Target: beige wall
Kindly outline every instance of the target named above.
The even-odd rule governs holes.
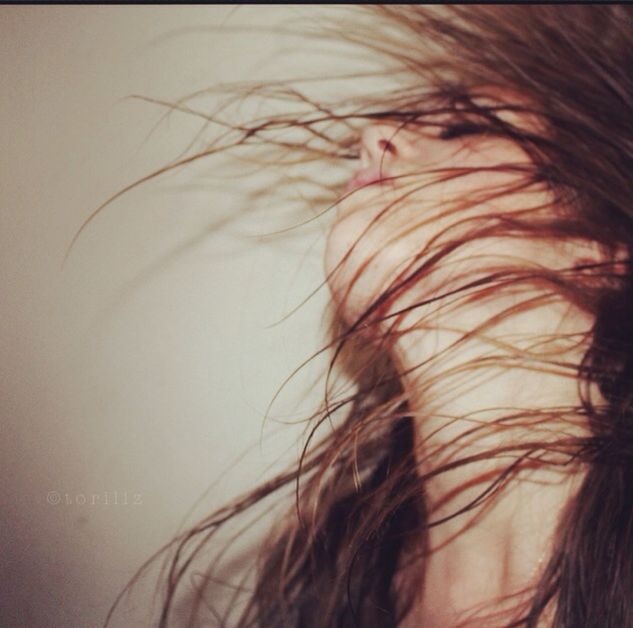
[[[101,625],[111,601],[146,557],[172,536],[198,497],[217,481],[195,513],[202,514],[254,482],[265,467],[287,449],[294,455],[296,431],[274,440],[275,424],[265,430],[272,443],[258,445],[264,411],[278,385],[319,343],[318,333],[325,292],[283,325],[268,328],[322,280],[319,233],[326,223],[299,233],[286,245],[253,237],[236,239],[233,234],[258,234],[285,223],[258,213],[240,219],[227,231],[208,233],[209,225],[240,208],[240,185],[218,183],[211,163],[131,193],[102,213],[86,230],[62,270],[61,263],[69,241],[87,215],[110,194],[184,150],[197,125],[177,114],[147,137],[164,112],[159,107],[123,99],[132,93],[173,100],[219,81],[283,76],[302,56],[278,53],[290,44],[274,34],[205,30],[204,26],[270,25],[317,10],[309,7],[89,7],[30,7],[0,6],[0,120],[2,144],[0,178],[1,328],[0,402],[2,411],[2,599],[0,626],[84,628]],[[304,378],[282,402],[276,415],[286,413],[299,396]],[[229,465],[252,444],[250,455],[226,474]],[[128,617],[115,620],[114,626],[143,625]]]

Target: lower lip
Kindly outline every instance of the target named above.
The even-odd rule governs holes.
[[[346,193],[350,193],[358,189],[374,185],[378,185],[384,183],[386,179],[379,176],[372,176],[365,173],[359,173],[352,178],[347,185],[345,191]]]

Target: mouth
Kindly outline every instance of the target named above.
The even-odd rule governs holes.
[[[357,172],[348,183],[345,189],[346,194],[350,193],[358,189],[372,185],[382,184],[390,178],[375,168],[366,168]]]

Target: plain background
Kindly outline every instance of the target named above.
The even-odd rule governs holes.
[[[101,625],[115,596],[146,558],[174,535],[189,512],[189,523],[255,483],[272,464],[281,464],[297,455],[299,430],[262,421],[269,402],[282,381],[323,342],[322,314],[328,295],[324,288],[284,324],[274,325],[322,282],[321,248],[328,217],[284,242],[260,236],[292,222],[292,214],[257,212],[242,217],[241,184],[215,178],[213,161],[130,192],[99,215],[84,232],[62,268],[69,241],[96,206],[130,182],[167,163],[186,147],[200,123],[178,114],[162,120],[163,108],[126,97],[135,94],[171,101],[220,82],[284,77],[313,60],[323,74],[323,62],[295,42],[265,29],[291,19],[336,10],[316,7],[114,7],[0,7],[1,244],[0,365],[2,508],[1,544],[2,626],[83,628]],[[323,366],[315,362],[276,406],[275,417],[299,416],[322,397],[318,385],[308,398],[302,391]],[[238,217],[226,232],[212,226],[232,212]],[[130,617],[116,620],[114,626],[143,625]],[[238,32],[243,23],[264,27],[264,31]],[[134,611],[143,618],[142,598]],[[196,510],[189,511],[210,488]]]

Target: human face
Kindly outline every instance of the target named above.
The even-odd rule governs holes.
[[[445,116],[427,120],[424,126],[409,127],[392,123],[371,124],[361,134],[360,167],[338,204],[337,215],[328,238],[325,261],[329,285],[340,313],[351,325],[363,317],[369,323],[368,308],[374,308],[375,321],[429,299],[502,266],[560,268],[574,264],[576,259],[595,256],[595,251],[584,242],[568,243],[508,234],[492,233],[489,228],[508,219],[538,221],[551,216],[551,195],[544,185],[531,180],[531,160],[522,148],[508,139],[482,132],[442,134],[438,125],[461,123]],[[534,122],[508,112],[503,122],[525,127]]]

